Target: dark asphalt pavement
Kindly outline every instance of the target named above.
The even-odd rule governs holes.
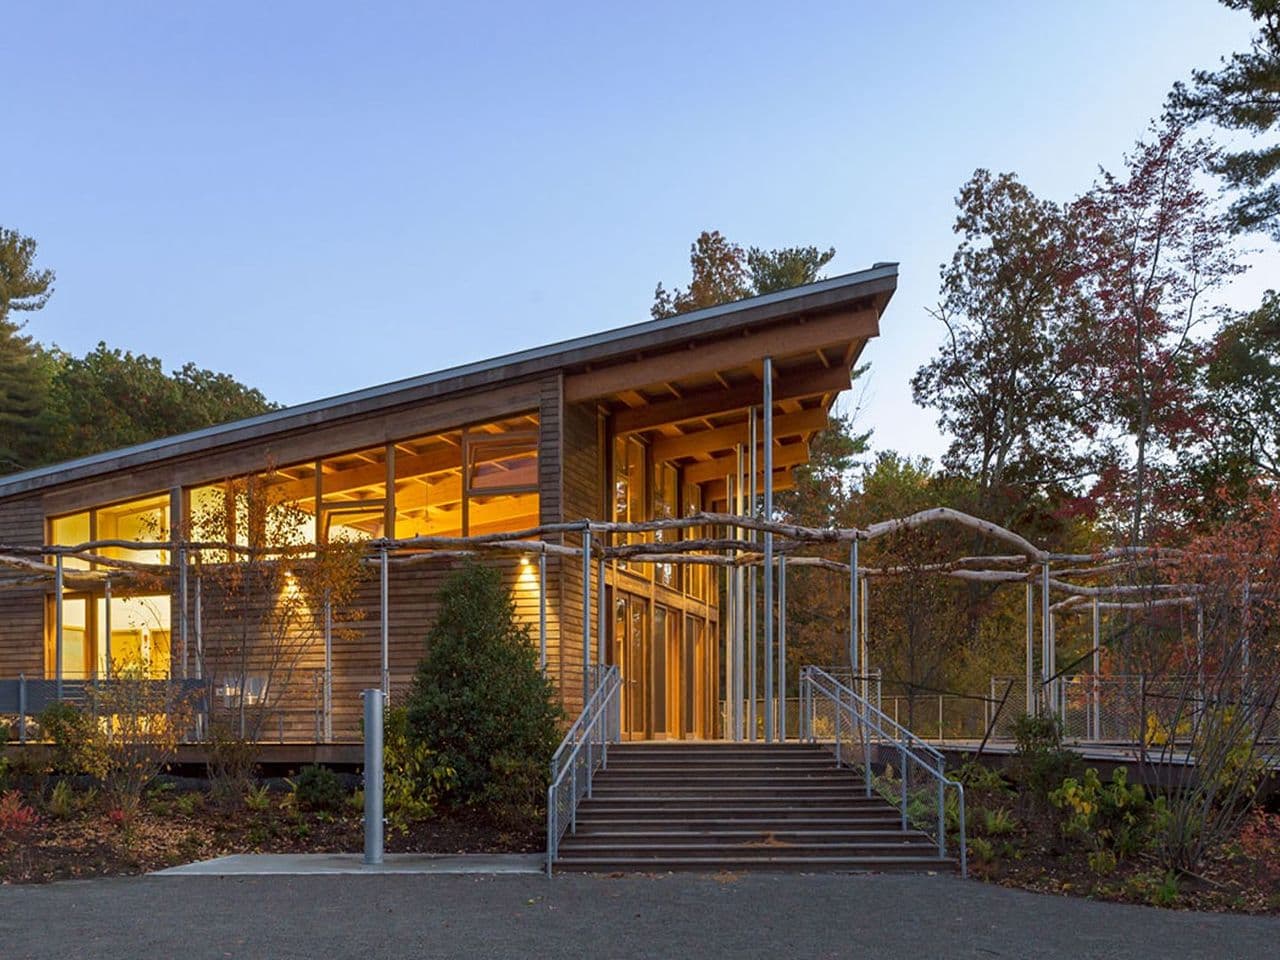
[[[93,958],[100,960],[251,958],[326,960],[415,957],[540,958],[841,958],[1123,958],[1214,958],[1280,958],[1280,919],[1180,913],[1035,895],[948,877],[884,876],[776,876],[699,877],[665,875],[650,878],[419,876],[269,878],[135,878],[72,882],[43,886],[0,887],[0,959],[7,960]]]

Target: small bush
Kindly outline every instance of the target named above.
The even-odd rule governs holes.
[[[1163,797],[1153,804],[1140,785],[1128,783],[1126,769],[1117,767],[1110,782],[1103,784],[1095,768],[1088,768],[1082,778],[1066,778],[1058,789],[1051,792],[1049,801],[1066,815],[1061,828],[1065,835],[1085,842],[1096,850],[1110,850],[1120,857],[1132,856],[1152,844],[1154,832],[1159,828],[1164,809]]]
[[[51,759],[54,772],[66,776],[87,775],[102,779],[106,777],[110,763],[106,737],[96,719],[69,703],[53,703],[39,715],[39,726],[43,736],[52,742]]]
[[[990,836],[1000,836],[1012,834],[1017,830],[1017,822],[1013,816],[1008,810],[1001,808],[983,810],[981,823],[984,833]]]
[[[968,850],[980,863],[993,863],[996,857],[995,851],[993,845],[987,840],[981,837],[973,837],[968,839]]]
[[[247,788],[244,795],[244,803],[247,808],[256,812],[263,812],[270,809],[271,805],[270,787],[266,784],[252,785]]]
[[[411,822],[425,819],[434,814],[439,799],[453,787],[455,780],[454,770],[442,763],[436,753],[423,742],[410,737],[408,715],[405,709],[388,710],[384,724],[384,811],[391,830],[405,832]]]
[[[458,798],[465,803],[512,800],[517,806],[546,789],[547,766],[560,737],[561,712],[555,702],[552,685],[539,669],[527,627],[516,622],[514,605],[498,571],[470,562],[451,576],[440,593],[440,614],[428,637],[427,654],[419,666],[407,704],[409,737],[439,754],[436,763],[456,771]],[[515,797],[506,796],[508,785],[497,781],[519,774],[520,782],[513,786]]]
[[[1015,776],[1022,788],[1022,795],[1029,806],[1036,809],[1046,809],[1050,792],[1059,787],[1066,778],[1076,775],[1081,767],[1081,761],[1075,753],[1062,747],[1062,727],[1060,719],[1056,717],[1026,715],[1018,719],[1014,726],[1016,749],[1014,764]]]
[[[1012,793],[1012,790],[1000,772],[976,760],[968,760],[951,774],[951,778],[960,782],[968,789],[1001,793]]]
[[[1101,849],[1092,852],[1086,857],[1090,870],[1097,875],[1104,878],[1113,874],[1117,867],[1117,857],[1111,850]]]
[[[310,765],[302,768],[293,784],[293,795],[295,804],[302,809],[317,811],[334,811],[340,809],[345,799],[345,791],[337,775],[329,768],[318,765]]]
[[[0,795],[0,838],[19,840],[38,825],[40,818],[37,812],[23,801],[21,794],[15,789]]]
[[[64,820],[69,818],[78,810],[74,794],[68,781],[63,778],[55,785],[46,804],[49,814],[56,819]]]

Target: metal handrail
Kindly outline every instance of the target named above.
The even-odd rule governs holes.
[[[598,684],[553,755],[550,765],[550,781],[547,792],[547,833],[546,872],[550,876],[560,841],[566,830],[576,831],[576,813],[581,799],[591,796],[593,776],[597,768],[607,768],[608,744],[620,740],[620,701],[621,679],[618,666],[614,665],[606,668],[600,675]],[[564,788],[567,777],[569,789],[568,818],[561,818],[557,795]]]
[[[908,783],[908,763],[914,763],[936,781],[937,842],[940,857],[946,857],[945,791],[949,788],[956,790],[958,801],[958,832],[961,874],[967,878],[967,846],[964,786],[960,782],[947,778],[943,754],[886,715],[867,700],[820,668],[806,665],[801,671],[800,688],[802,703],[802,739],[816,742],[813,721],[815,694],[824,697],[833,703],[836,711],[835,756],[837,765],[841,765],[841,713],[847,714],[851,731],[858,731],[862,740],[865,789],[869,797],[872,786],[870,743],[872,738],[892,744],[899,752],[902,789],[899,801],[903,829],[907,827]]]

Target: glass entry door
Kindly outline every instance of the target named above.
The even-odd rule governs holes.
[[[682,645],[682,617],[678,612],[635,595],[615,591],[612,652],[614,662],[619,666],[622,680],[622,734],[625,739],[661,739],[693,736],[696,728],[683,718],[693,714],[696,683],[690,668],[696,668],[696,661],[688,658]]]

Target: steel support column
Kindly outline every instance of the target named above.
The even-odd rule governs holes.
[[[582,680],[584,708],[589,699],[591,688],[590,680],[591,664],[591,628],[592,614],[591,591],[591,557],[592,535],[590,529],[585,528],[582,537],[582,565],[583,587],[582,620],[583,629]]]
[[[107,680],[112,677],[112,651],[111,647],[112,625],[112,616],[111,611],[112,595],[110,575],[104,578],[104,670]]]
[[[63,566],[63,555],[59,552],[55,557],[55,684],[57,698],[61,701],[63,692],[64,650],[63,609],[63,589],[64,585]]]
[[[546,552],[539,552],[538,563],[539,591],[539,667],[545,674],[547,667],[547,607],[546,584]]]
[[[746,674],[747,680],[747,739],[753,741],[757,739],[757,726],[758,673],[757,651],[759,638],[756,619],[757,603],[757,575],[755,565],[746,567],[745,574],[747,583],[745,621],[746,628],[747,660]],[[747,473],[743,487],[746,497],[743,514],[756,517],[758,463],[757,411],[754,406],[749,409],[748,422],[748,438]],[[753,542],[758,539],[758,530],[746,529],[745,538]]]
[[[849,562],[850,572],[849,600],[850,604],[849,625],[849,658],[851,673],[851,686],[855,683],[860,670],[859,643],[859,579],[858,575],[859,559],[859,542],[856,536],[850,545],[850,558]]]
[[[787,557],[781,556],[778,562],[778,684],[779,694],[778,739],[784,743],[787,739],[787,611],[786,607],[787,589]]]
[[[773,668],[774,646],[774,633],[773,532],[766,530],[764,537],[764,554],[762,572],[765,579],[763,594],[764,629],[763,644],[765,675],[765,741],[770,742],[774,736],[774,673]],[[773,358],[766,356],[763,361],[763,443],[764,447],[763,464],[763,516],[768,523],[773,521]]]
[[[380,644],[381,688],[384,700],[389,702],[390,696],[389,647],[389,585],[388,552],[385,546],[380,549]]]
[[[1101,740],[1100,695],[1100,677],[1101,661],[1100,638],[1100,610],[1098,597],[1094,595],[1092,605],[1092,626],[1093,648],[1092,662],[1093,670],[1092,692],[1093,720],[1091,727],[1091,735],[1094,740]]]

